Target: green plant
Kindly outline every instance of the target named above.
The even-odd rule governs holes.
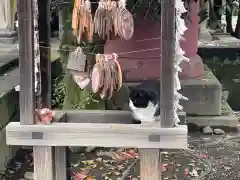
[[[58,109],[62,109],[65,96],[66,96],[66,86],[63,80],[64,79],[59,79],[62,77],[59,77],[54,80],[53,79],[53,84],[52,91],[53,89],[52,96],[52,107]]]
[[[95,98],[95,94],[94,93],[90,93],[90,95],[88,96],[80,102],[72,107],[75,109],[79,109],[78,110],[82,109],[86,109],[86,106],[91,104],[92,103],[100,103],[98,102],[100,101]]]

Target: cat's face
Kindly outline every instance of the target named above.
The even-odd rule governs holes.
[[[152,91],[148,89],[140,89],[138,88],[134,89],[134,88],[130,90],[129,102],[129,106],[132,112],[132,114],[135,120],[139,120],[143,122],[146,121],[154,121],[155,119],[155,113],[157,112],[158,104],[155,104],[156,100],[156,97]]]
[[[131,88],[130,91],[129,99],[136,108],[147,108],[150,102],[154,104],[155,104],[156,100],[156,95],[155,97],[154,93],[149,90],[135,88]]]

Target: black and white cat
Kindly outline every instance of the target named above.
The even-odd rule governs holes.
[[[147,80],[142,82],[138,85],[133,87],[129,87],[130,92],[129,99],[129,107],[132,113],[133,118],[133,122],[136,123],[143,124],[155,122],[155,121],[160,120],[160,101],[159,103],[160,97],[160,82],[156,80],[157,81],[151,80]]]

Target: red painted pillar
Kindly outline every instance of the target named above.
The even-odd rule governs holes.
[[[185,51],[186,55],[190,60],[190,62],[189,63],[183,62],[181,65],[183,71],[180,75],[180,77],[181,79],[198,77],[204,74],[204,66],[201,57],[197,55],[198,47],[198,37],[199,27],[198,20],[199,20],[198,16],[199,8],[199,4],[194,2],[193,1],[190,7],[191,8],[190,15],[191,19],[191,23],[187,24],[188,28],[184,35],[185,41],[182,41],[181,44],[182,49]]]

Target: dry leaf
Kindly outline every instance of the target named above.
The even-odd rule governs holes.
[[[194,167],[193,170],[190,172],[189,173],[190,176],[197,177],[199,176],[198,173]]]
[[[85,165],[94,165],[95,164],[94,160],[88,160],[84,161],[80,161]]]
[[[188,176],[189,175],[189,171],[188,168],[185,168],[184,171],[184,176]]]
[[[124,169],[124,166],[122,165],[118,165],[117,168],[120,172],[122,169]]]
[[[100,157],[99,156],[96,160],[96,161],[101,162],[103,159]]]
[[[202,158],[206,158],[210,157],[206,154],[199,154],[199,156],[197,157]]]
[[[122,173],[115,171],[114,174],[118,176]]]
[[[73,174],[73,179],[76,180],[84,180],[87,176],[87,175],[79,173],[79,172]]]

